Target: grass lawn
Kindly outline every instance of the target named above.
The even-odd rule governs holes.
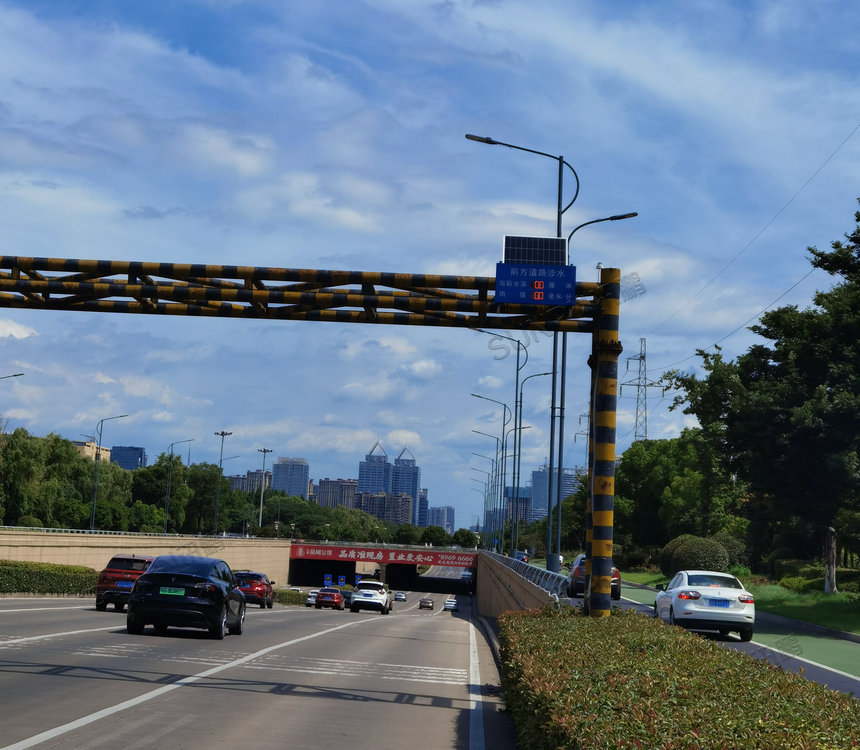
[[[860,634],[860,595],[847,593],[827,594],[822,592],[806,593],[795,593],[775,584],[745,584],[755,597],[757,611],[766,612],[844,631]]]

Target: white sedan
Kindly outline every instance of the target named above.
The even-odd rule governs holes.
[[[750,641],[753,635],[755,620],[754,597],[735,576],[723,572],[696,570],[678,571],[667,586],[658,585],[654,608],[656,616],[663,621],[686,628],[705,630],[718,630],[723,637],[731,631],[737,631],[742,641]]]

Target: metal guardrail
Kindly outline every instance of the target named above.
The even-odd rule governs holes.
[[[544,590],[560,599],[567,596],[568,576],[552,572],[513,558],[488,551],[481,551],[480,554],[489,556],[496,562],[507,566],[517,574]]]

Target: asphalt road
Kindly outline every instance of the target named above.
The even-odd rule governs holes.
[[[435,594],[436,608],[418,611],[419,592],[410,592],[408,603],[398,603],[392,615],[342,612],[301,607],[248,608],[244,635],[211,641],[202,630],[172,630],[160,637],[149,627],[141,637],[127,634],[123,613],[95,611],[93,600],[18,598],[0,599],[0,693],[4,697],[1,742],[4,750],[30,748],[185,748],[298,747],[401,748],[483,750],[513,750],[516,746],[511,718],[500,709],[499,682],[493,654],[473,616],[469,597],[460,597],[460,612],[442,612],[443,595]]]

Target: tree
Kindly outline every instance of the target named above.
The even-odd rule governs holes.
[[[445,546],[450,544],[451,536],[441,527],[436,525],[432,525],[425,528],[420,539],[420,544],[429,544],[433,546]]]
[[[478,539],[476,533],[464,528],[459,528],[454,534],[452,538],[452,544],[467,548],[472,548],[477,546]]]

